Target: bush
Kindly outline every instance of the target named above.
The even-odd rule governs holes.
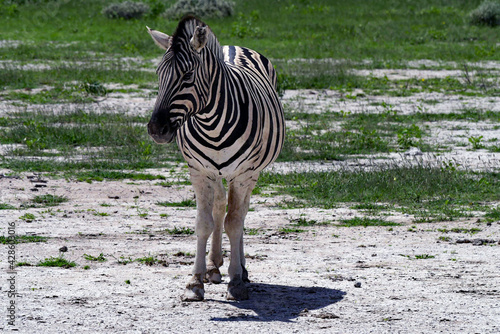
[[[486,25],[494,27],[495,26],[500,25],[500,3],[495,1],[485,1],[477,8],[470,13],[470,20],[471,24],[478,25]]]
[[[258,38],[262,37],[261,29],[255,26],[255,22],[259,19],[259,12],[254,10],[248,16],[242,13],[238,13],[238,18],[232,25],[232,36],[235,36],[241,38],[249,37]]]
[[[167,4],[167,0],[145,0],[147,1],[143,1],[150,7],[150,11],[149,16],[153,17],[157,17],[165,11],[167,7],[166,2]]]
[[[126,1],[121,3],[114,3],[103,9],[102,14],[111,19],[122,18],[127,20],[132,19],[137,19],[150,12],[150,8],[147,4],[139,2]]]
[[[233,15],[234,11],[234,3],[230,1],[220,0],[179,0],[171,7],[165,11],[164,16],[170,19],[178,19],[187,14],[191,14],[203,18],[220,18]]]

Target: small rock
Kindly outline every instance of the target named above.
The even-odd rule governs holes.
[[[361,281],[360,283],[359,281],[355,283],[354,286],[354,287],[359,288],[361,287]]]
[[[416,156],[423,155],[422,151],[419,148],[415,147],[410,147],[405,153],[404,151],[404,155],[411,156]]]
[[[67,252],[68,250],[69,249],[65,246],[62,247],[58,249],[60,250],[58,251],[63,252]]]
[[[321,319],[334,319],[341,318],[337,315],[332,313],[326,312],[321,312],[323,313],[315,314],[312,316]]]
[[[298,315],[301,316],[307,316],[309,312],[309,311],[306,307],[305,309],[301,311]]]

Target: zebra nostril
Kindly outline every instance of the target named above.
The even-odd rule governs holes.
[[[168,123],[167,125],[164,125],[163,128],[162,126],[160,131],[161,135],[165,135],[169,132],[169,128]]]

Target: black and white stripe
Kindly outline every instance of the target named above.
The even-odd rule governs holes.
[[[197,26],[206,26],[201,22],[191,17],[182,21],[172,39],[172,44],[165,54],[157,70],[159,78],[159,93],[151,123],[159,123],[156,131],[165,131],[165,127],[176,133],[178,145],[191,168],[205,170],[210,174],[221,175],[230,179],[248,171],[259,172],[277,158],[283,144],[284,136],[284,123],[283,110],[276,91],[276,73],[270,61],[255,51],[237,46],[220,46],[213,33],[207,31],[207,44],[199,53],[194,50],[190,41],[194,34]]]
[[[171,142],[176,136],[178,145],[188,164],[192,183],[196,194],[197,210],[196,226],[197,246],[193,275],[186,286],[183,299],[188,301],[203,300],[205,275],[211,283],[221,283],[221,276],[219,269],[223,262],[221,242],[223,226],[229,238],[231,247],[229,271],[228,299],[248,299],[248,290],[245,284],[248,280],[243,249],[243,227],[249,204],[251,194],[260,172],[277,158],[283,145],[285,130],[283,110],[276,91],[276,73],[270,61],[253,50],[236,46],[220,46],[214,35],[205,24],[194,18],[185,18],[180,23],[173,37],[148,28],[155,43],[167,51],[157,69],[159,80],[159,93],[151,119],[148,125],[148,132],[157,143]],[[213,236],[207,264],[206,258],[207,239]],[[228,197],[222,183],[224,177],[228,182]]]

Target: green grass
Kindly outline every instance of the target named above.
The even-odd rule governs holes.
[[[155,180],[164,180],[166,177],[159,175],[155,175],[133,172],[135,173],[109,170],[92,170],[90,171],[78,172],[70,173],[68,177],[74,178],[80,182],[85,182],[92,183],[93,181],[116,180],[121,180],[126,179],[139,181],[148,180],[148,181]]]
[[[13,210],[17,208],[7,203],[0,203],[0,210]]]
[[[13,244],[24,243],[35,243],[46,242],[48,239],[48,237],[39,236],[27,235],[17,235],[13,238],[11,238],[4,236],[0,236],[0,244],[10,244],[15,243]]]
[[[58,113],[42,108],[31,113],[25,112],[11,113],[0,119],[0,125],[5,127],[4,135],[0,139],[0,144],[20,144],[24,146],[7,148],[7,153],[0,158],[0,166],[19,171],[64,171],[71,175],[82,169],[88,171],[79,173],[79,178],[86,181],[99,180],[99,177],[117,179],[124,178],[141,179],[152,179],[144,174],[125,174],[121,172],[112,172],[108,170],[133,170],[157,167],[167,167],[169,161],[180,161],[181,157],[175,144],[163,146],[154,144],[149,137],[146,129],[147,117],[127,116],[120,113],[112,113],[101,110],[92,113],[81,110],[64,109]],[[45,159],[37,159],[29,158],[39,156]],[[54,157],[64,157],[55,161]]]
[[[486,218],[493,221],[498,220],[500,221],[500,208],[496,207],[498,208],[492,209],[487,213],[485,215]]]
[[[468,13],[479,4],[481,0],[456,2],[451,6],[443,0],[424,0],[410,5],[404,0],[366,2],[360,0],[348,2],[337,0],[271,2],[259,0],[250,3],[238,0],[236,4],[236,13],[255,13],[250,16],[243,14],[223,19],[207,20],[222,44],[241,45],[253,48],[276,61],[280,90],[295,88],[331,88],[349,90],[356,88],[374,92],[379,90],[401,96],[421,91],[436,91],[466,93],[471,89],[478,94],[486,88],[479,89],[476,82],[470,81],[466,85],[455,78],[389,81],[385,78],[368,78],[350,74],[349,68],[359,66],[359,61],[370,59],[371,63],[361,66],[371,68],[403,67],[405,60],[420,59],[449,60],[468,63],[485,60],[500,60],[495,44],[500,36],[498,29],[468,25]],[[162,53],[150,39],[144,27],[148,26],[172,34],[178,23],[158,16],[149,16],[136,20],[109,20],[100,13],[105,1],[91,0],[83,5],[69,2],[55,1],[44,3],[18,5],[16,13],[0,16],[0,33],[3,39],[21,40],[21,45],[0,48],[0,59],[27,62],[50,60],[53,64],[51,69],[18,70],[13,64],[5,63],[0,69],[0,88],[32,88],[47,85],[56,87],[38,94],[10,93],[6,96],[36,103],[50,103],[57,100],[83,102],[91,100],[85,88],[94,83],[116,82],[125,84],[156,85],[155,73],[141,70],[154,67],[149,63],[140,61],[131,67],[120,61],[108,60],[120,56],[133,57],[158,58]],[[319,59],[330,58],[351,60],[343,63],[331,63],[323,61],[289,62],[293,58]],[[240,31],[260,31],[241,38]],[[493,87],[489,94],[498,94],[498,89]],[[68,86],[66,82],[79,82]]]
[[[137,258],[135,261],[146,265],[151,266],[153,265],[161,262],[162,261],[158,259],[154,256],[145,256],[147,257]]]
[[[390,209],[389,208],[389,206],[385,205],[378,204],[374,203],[360,203],[351,207],[352,209],[361,210],[365,210],[371,212],[377,212]]]
[[[402,59],[480,60],[500,59],[495,47],[500,35],[498,29],[468,25],[468,13],[479,5],[481,0],[467,1],[463,0],[455,1],[452,6],[445,0],[423,0],[410,4],[403,0],[366,2],[361,0],[347,2],[338,0],[300,1],[286,1],[272,2],[260,0],[250,2],[236,0],[235,12],[245,14],[222,19],[206,20],[223,44],[245,45],[273,58],[302,58],[375,59],[381,62],[396,62]],[[158,51],[146,34],[145,25],[172,34],[178,21],[169,21],[161,17],[146,17],[136,20],[108,20],[101,13],[105,1],[91,0],[82,5],[70,2],[51,1],[46,3],[20,5],[16,14],[0,16],[0,34],[6,39],[29,41],[18,50],[12,47],[2,50],[0,58],[29,59],[43,58],[54,59],[86,59],[91,55],[89,51],[98,52],[98,56],[121,54],[129,56],[156,56]],[[247,34],[244,39],[237,36],[242,29],[249,31],[259,30],[259,34]],[[248,13],[253,11],[257,13],[251,21]],[[55,40],[62,46],[46,43]]]
[[[37,93],[32,93],[25,89],[25,92],[11,91],[1,95],[3,100],[13,100],[25,102],[31,104],[48,104],[65,102],[70,103],[82,103],[95,101],[88,94],[84,94],[84,92],[76,86],[70,87],[58,87],[60,86],[49,89],[45,89]],[[7,88],[7,85],[3,86]]]
[[[175,227],[171,229],[166,229],[166,232],[171,235],[191,235],[195,233],[195,231],[189,228],[184,227],[178,228],[179,227]]]
[[[75,102],[88,102],[89,94],[85,94],[85,85],[95,82],[111,82],[120,83],[125,85],[136,84],[153,87],[157,80],[155,72],[142,71],[137,69],[124,69],[119,61],[112,65],[106,66],[95,65],[89,69],[76,64],[58,65],[51,69],[35,70],[21,70],[5,64],[0,65],[0,88],[18,89],[35,88],[45,85],[56,87],[44,93],[39,93],[33,97],[29,98],[18,93],[11,98],[27,99],[33,103],[42,103],[52,97],[53,98]],[[73,85],[64,89],[62,83],[78,81],[77,87]],[[154,70],[154,65],[150,67]]]
[[[436,257],[434,255],[424,254],[417,254],[419,255],[415,255],[415,259],[431,259]]]
[[[351,114],[343,111],[335,112],[326,111],[320,114],[313,114],[301,111],[285,112],[285,119],[299,123],[292,129],[287,131],[284,147],[278,161],[315,160],[342,160],[352,154],[365,154],[384,153],[405,151],[411,146],[420,148],[423,152],[441,151],[446,148],[426,143],[422,139],[428,135],[426,122],[433,122],[443,120],[487,120],[496,121],[500,116],[498,112],[475,110],[466,110],[462,113],[458,112],[447,114],[429,114],[422,111],[408,115],[401,115],[393,106],[383,103],[381,111],[374,113],[361,113]],[[331,130],[339,127],[339,130]]]
[[[56,206],[60,204],[68,201],[68,198],[64,196],[63,196],[47,194],[45,195],[39,195],[34,197],[34,198],[30,201],[36,205],[34,206],[40,206],[45,207]]]
[[[442,233],[450,233],[450,232],[454,233],[458,233],[475,234],[483,230],[479,229],[480,228],[473,228],[467,229],[469,228],[454,228],[450,229],[442,228],[437,230]]]
[[[283,227],[279,229],[279,232],[286,234],[293,233],[302,233],[307,231],[305,230],[294,227]]]
[[[21,41],[19,45],[0,47],[0,96],[1,100],[14,101],[22,107],[17,112],[7,111],[0,116],[0,142],[4,153],[0,158],[0,167],[17,172],[44,172],[83,182],[110,180],[159,180],[162,186],[189,185],[189,180],[167,181],[164,177],[140,172],[148,168],[168,168],[182,159],[175,143],[164,146],[154,144],[147,134],[148,113],[137,115],[126,108],[115,110],[100,106],[91,112],[82,104],[105,98],[110,83],[138,84],[140,89],[126,88],[126,92],[156,92],[157,80],[152,60],[161,57],[162,53],[147,35],[145,25],[171,34],[178,23],[155,15],[136,20],[108,20],[101,13],[106,1],[92,0],[82,3],[55,0],[30,2],[8,9],[0,6],[0,39]],[[376,1],[305,0],[299,1],[237,1],[234,17],[207,20],[222,44],[248,46],[271,58],[278,71],[279,90],[295,88],[332,88],[344,94],[337,101],[364,99],[366,95],[399,96],[436,92],[464,96],[500,96],[497,74],[471,65],[476,61],[500,60],[497,44],[500,37],[500,30],[468,25],[468,15],[482,0],[465,1],[425,0],[410,3],[404,0]],[[332,208],[341,203],[348,203],[372,216],[388,207],[414,216],[415,222],[454,220],[472,215],[472,209],[482,211],[489,220],[499,219],[495,212],[476,203],[499,201],[499,174],[457,171],[458,165],[450,163],[444,166],[388,167],[372,171],[356,171],[292,173],[287,175],[263,174],[255,191],[259,193],[271,186],[295,197],[287,205]],[[401,152],[414,145],[425,152],[440,152],[449,148],[426,143],[429,122],[454,121],[500,123],[500,112],[470,108],[439,114],[427,112],[440,103],[439,99],[426,99],[416,106],[419,112],[404,115],[396,107],[383,102],[371,103],[381,110],[375,113],[350,113],[326,107],[322,114],[311,114],[306,105],[295,110],[285,105],[285,118],[297,125],[288,131],[280,161],[302,161],[345,160],[354,155]],[[455,69],[454,60],[463,71],[464,78],[413,78],[402,80],[357,75],[351,69],[407,68],[407,60],[430,59],[438,62],[434,69]],[[471,137],[470,148],[500,152],[497,142]],[[185,200],[177,203],[157,203],[164,206],[195,207],[195,200]],[[57,205],[57,198],[40,197],[38,205]],[[42,69],[19,69],[20,65],[33,64],[50,66]],[[31,222],[36,216],[27,212],[19,218]],[[314,225],[313,221],[305,219],[295,224]],[[0,209],[16,209],[9,204],[0,203]],[[135,57],[137,62],[126,62],[122,57]],[[67,103],[82,103],[81,110]],[[57,109],[54,103],[62,103],[62,109]],[[45,87],[36,93],[30,89]],[[469,71],[476,71],[475,76],[468,76]],[[307,61],[289,60],[301,57]]]
[[[16,263],[16,267],[28,266],[32,266],[32,264],[30,264],[30,263],[26,261],[24,261]]]
[[[500,175],[496,173],[476,173],[436,167],[420,165],[412,167],[386,167],[371,171],[350,171],[344,170],[336,172],[314,172],[279,174],[263,173],[259,180],[261,185],[267,184],[278,185],[283,192],[293,196],[301,201],[295,206],[312,207],[335,208],[338,203],[351,202],[362,204],[373,203],[387,203],[398,207],[401,211],[415,215],[417,220],[427,221],[446,220],[452,220],[469,215],[467,207],[474,203],[500,200]]]
[[[402,224],[391,222],[376,218],[360,217],[356,217],[351,219],[341,220],[341,222],[338,226],[350,227],[354,227],[361,226],[365,227],[370,226],[398,226]]]
[[[47,258],[37,264],[37,266],[48,267],[55,267],[68,268],[75,267],[77,264],[75,262],[66,260],[61,256],[57,257],[53,257]]]
[[[89,260],[87,261],[104,262],[108,260],[105,258],[103,253],[101,253],[97,256],[93,256],[88,254],[83,254],[84,259]]]
[[[253,235],[251,236],[259,235],[261,231],[261,229],[259,228],[244,228],[244,233],[248,235]]]
[[[185,199],[179,202],[157,202],[156,204],[160,206],[171,207],[196,207],[196,201],[193,199]]]
[[[31,222],[36,219],[36,216],[34,214],[30,213],[25,213],[25,214],[19,217],[19,219],[23,220],[27,222]]]

